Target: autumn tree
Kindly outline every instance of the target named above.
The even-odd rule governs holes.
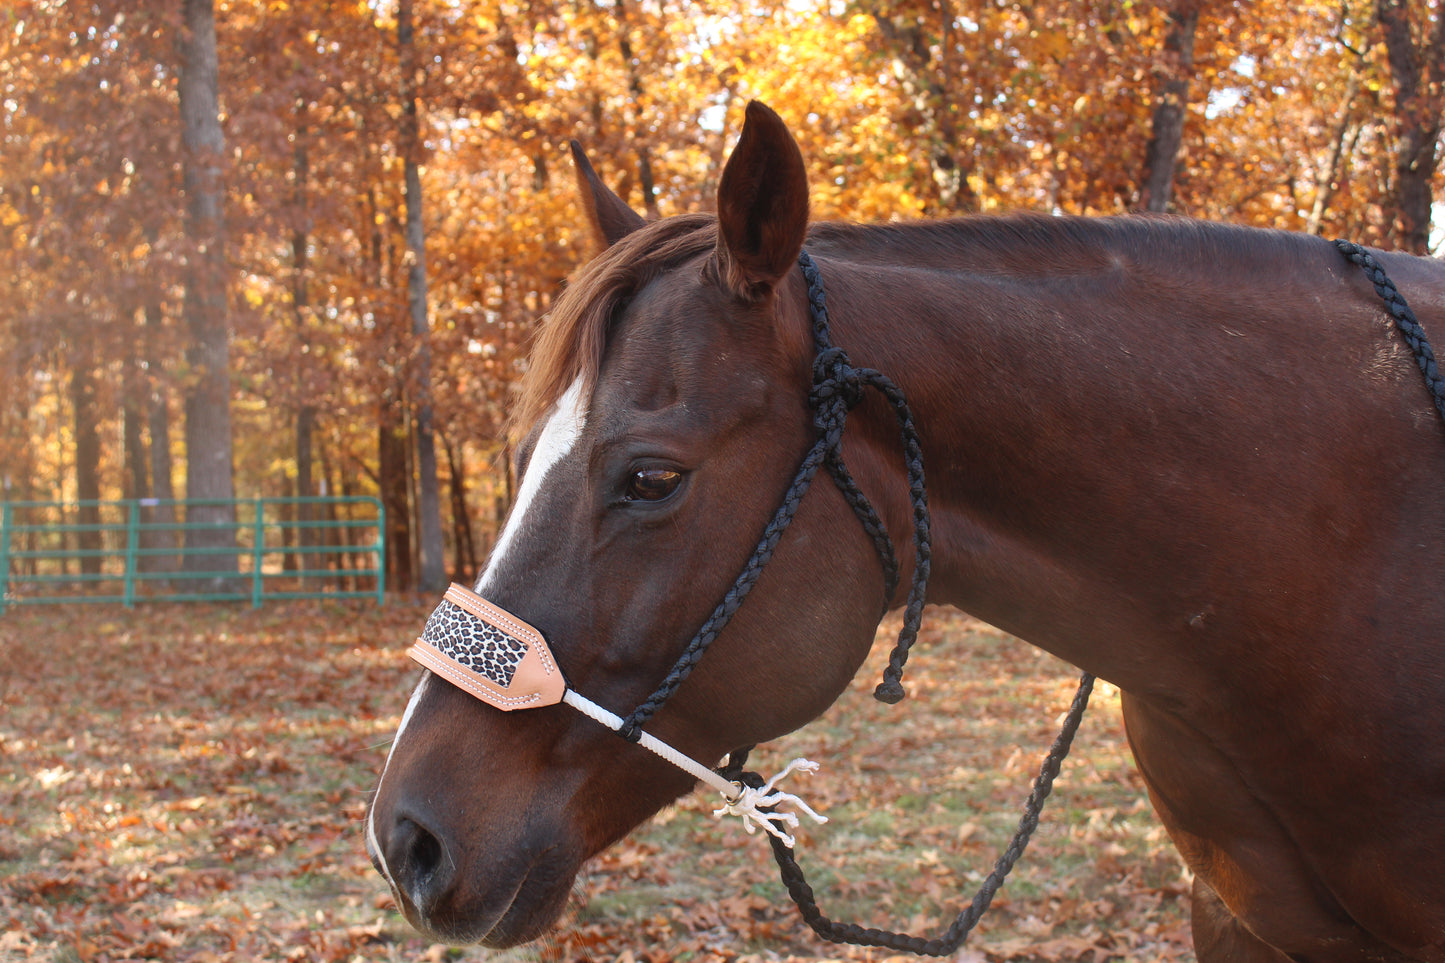
[[[69,449],[55,452],[47,445],[24,444],[24,455],[4,459],[17,470],[10,497],[98,498],[107,490],[102,477],[107,461],[107,434],[118,407],[127,412],[122,460],[129,489],[139,498],[152,494],[144,425],[150,398],[164,399],[169,381],[160,368],[170,349],[166,333],[141,321],[164,297],[172,265],[156,243],[169,221],[171,206],[157,200],[180,192],[167,173],[175,154],[162,133],[175,106],[156,90],[167,19],[117,3],[98,3],[82,8],[66,5],[44,13],[33,3],[14,6],[0,38],[0,78],[4,91],[3,163],[0,167],[0,217],[8,242],[0,247],[0,264],[16,281],[0,311],[0,324],[10,332],[6,394],[17,403],[6,415],[14,429],[47,423],[50,412],[33,379],[54,373],[69,383],[58,414],[69,411]],[[65,463],[74,471],[73,485],[26,476],[32,472],[55,472]],[[84,532],[77,546],[93,553],[99,548],[98,533]],[[93,525],[99,516],[87,506],[78,521]],[[100,559],[90,555],[82,565],[93,572]],[[164,442],[156,453],[169,454]]]
[[[1175,167],[1182,139],[1186,109],[1190,92],[1190,76],[1193,69],[1195,36],[1200,14],[1200,0],[1174,0],[1167,13],[1168,27],[1164,41],[1147,149],[1140,202],[1141,209],[1162,213],[1169,209]]]
[[[1158,206],[1192,215],[1419,247],[1439,148],[1440,0],[1233,5],[1200,0],[1048,0],[1020,5],[971,0],[870,0],[854,5],[707,0],[536,0],[530,4],[235,0],[217,18],[208,0],[163,9],[106,0],[77,4],[16,0],[0,12],[0,270],[15,280],[0,308],[0,451],[9,497],[161,496],[229,494],[258,495],[377,494],[387,503],[390,584],[433,581],[446,554],[454,577],[470,578],[510,497],[505,416],[536,320],[590,249],[568,171],[567,140],[580,137],[603,178],[637,209],[661,216],[711,207],[723,158],[749,98],[762,98],[785,116],[809,161],[814,216],[873,220],[1021,209],[1097,215]]]
[[[185,400],[186,474],[187,514],[188,529],[187,550],[204,549],[205,553],[187,552],[187,568],[197,571],[235,568],[235,559],[215,550],[235,546],[235,518],[232,467],[230,336],[227,302],[228,272],[225,242],[223,160],[226,144],[220,124],[219,73],[213,0],[185,0],[179,51],[178,99],[181,118],[187,242],[184,313],[190,337],[186,355],[196,374]]]
[[[1413,5],[1403,0],[1377,0],[1376,12],[1387,53],[1394,95],[1396,138],[1393,184],[1389,200],[1390,232],[1399,248],[1419,254],[1428,253],[1434,179],[1445,104],[1445,2]]]
[[[420,589],[437,593],[446,587],[431,387],[431,352],[428,317],[426,251],[422,188],[419,169],[421,148],[416,83],[418,66],[411,0],[397,0],[397,44],[400,63],[400,93],[402,113],[399,150],[404,168],[405,234],[408,253],[408,308],[415,345],[413,374],[415,447],[417,455],[418,497],[417,513],[420,525]]]

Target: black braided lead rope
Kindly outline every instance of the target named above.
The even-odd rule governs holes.
[[[885,615],[889,603],[897,589],[899,578],[899,566],[891,540],[881,519],[854,480],[847,466],[835,452],[830,452],[826,464],[833,479],[853,508],[865,531],[874,542],[882,565],[885,585],[883,609]]]
[[[1094,675],[1083,673],[1060,731],[1044,760],[1023,807],[1023,814],[1011,840],[969,904],[943,934],[932,939],[834,921],[823,914],[792,850],[778,837],[768,836],[782,880],[805,922],[823,939],[836,943],[878,947],[927,956],[944,956],[954,954],[988,909],[1037,828],[1041,812],[1083,717],[1094,684]],[[726,778],[760,788],[764,780],[756,773],[742,771],[748,752],[744,750],[729,757],[727,766],[717,771]]]
[[[1423,327],[1377,260],[1362,246],[1343,239],[1336,239],[1333,243],[1341,253],[1366,273],[1413,353],[1438,412],[1445,420],[1445,385],[1438,368],[1434,354]]]
[[[875,697],[892,704],[904,698],[901,680],[904,662],[919,629],[931,565],[931,534],[920,446],[913,420],[902,391],[880,371],[850,366],[846,353],[831,344],[825,298],[820,274],[810,256],[802,251],[798,259],[807,281],[816,353],[809,399],[819,436],[805,455],[794,478],[748,561],[721,601],[684,650],[664,681],[624,720],[619,735],[636,743],[642,727],[681,685],[751,592],[819,470],[824,464],[875,546],[885,574],[885,609],[898,584],[897,555],[880,517],[848,471],[841,449],[848,411],[860,404],[866,388],[878,389],[893,407],[900,428],[914,522],[915,563],[902,629]]]
[[[913,517],[915,560],[914,574],[905,608],[903,624],[880,683],[873,692],[877,700],[894,705],[906,695],[900,682],[908,654],[920,628],[928,578],[931,572],[931,523],[927,503],[921,449],[911,413],[901,390],[879,370],[852,368],[844,351],[831,344],[826,294],[817,265],[805,250],[798,257],[807,284],[814,338],[818,351],[814,364],[814,387],[810,397],[821,430],[829,418],[837,418],[840,441],[842,424],[848,410],[860,401],[863,386],[871,387],[883,394],[895,411],[902,439]],[[862,520],[865,512],[876,517],[866,498],[854,485],[851,490],[839,479],[838,484]],[[873,535],[887,572],[892,547],[879,522],[880,535]],[[834,457],[843,473],[841,449],[834,449]],[[847,405],[838,405],[833,397],[842,392]]]
[[[848,412],[860,404],[866,388],[878,390],[893,408],[901,436],[912,510],[915,566],[899,635],[874,696],[889,705],[904,698],[901,677],[921,622],[931,564],[931,528],[918,434],[902,390],[878,370],[852,367],[845,352],[831,343],[825,291],[817,265],[805,251],[798,256],[808,291],[816,354],[810,400],[819,437],[810,450],[748,565],[663,684],[627,721],[622,733],[634,732],[674,691],[747,594],[815,476],[821,459],[875,545],[885,573],[885,602],[893,596],[899,576],[896,553],[880,517],[852,477],[842,456],[841,443]],[[969,906],[942,937],[933,940],[833,921],[824,916],[791,849],[779,837],[768,836],[782,879],[805,921],[822,937],[833,942],[890,948],[925,955],[951,954],[978,922],[1026,847],[1087,706],[1094,678],[1085,672],[1062,728],[1040,770],[1013,838]],[[743,769],[748,750],[731,754],[719,775],[760,789],[765,783],[760,775]]]
[[[712,642],[728,623],[749,594],[792,519],[827,453],[827,438],[819,438],[808,451],[784,499],[766,528],[763,536],[732,586],[693,638],[660,686],[626,718],[618,732],[624,739],[635,743],[640,737],[641,728],[685,680]]]

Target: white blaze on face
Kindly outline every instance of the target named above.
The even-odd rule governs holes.
[[[544,425],[526,469],[516,500],[501,534],[492,552],[485,570],[479,578],[474,591],[487,598],[487,590],[497,575],[509,550],[517,538],[533,524],[530,511],[551,469],[570,453],[585,426],[586,407],[582,394],[582,381],[579,376],[559,400]]]
[[[378,794],[396,747],[426,689],[431,676],[431,672],[426,672],[415,689],[407,705],[392,743],[381,777],[378,781]],[[373,821],[374,811],[368,810],[366,824],[366,840],[368,848],[375,857],[389,883],[395,888],[393,880],[376,836]]]
[[[518,536],[533,523],[527,517],[550,470],[570,453],[585,425],[585,405],[582,395],[582,380],[579,376],[559,400],[543,426],[512,511],[493,551],[486,569],[478,581],[476,591],[485,597],[484,588],[499,570],[506,553]],[[409,701],[395,736],[378,784],[378,795],[391,759],[413,714],[427,689],[432,673],[425,672]],[[367,815],[366,836],[368,847],[376,858],[389,883],[392,878],[377,839],[373,822],[373,812]]]

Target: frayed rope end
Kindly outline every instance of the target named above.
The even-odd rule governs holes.
[[[827,818],[818,813],[796,795],[776,790],[776,784],[793,772],[811,773],[818,770],[819,764],[800,757],[790,762],[785,769],[770,779],[760,787],[754,787],[738,782],[732,783],[737,795],[724,795],[724,805],[713,813],[717,818],[732,814],[741,818],[746,832],[751,834],[759,827],[777,838],[790,849],[794,847],[796,840],[787,830],[797,828],[800,824],[799,815],[790,811],[762,811],[782,805],[793,805],[818,824],[827,823]]]

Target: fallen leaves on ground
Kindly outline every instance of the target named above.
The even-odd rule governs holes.
[[[532,946],[506,952],[432,946],[404,924],[363,852],[359,822],[416,672],[403,654],[430,606],[392,602],[384,607],[307,602],[249,610],[217,606],[67,607],[12,610],[0,626],[0,961],[392,961],[495,960],[739,963],[913,959],[820,942],[800,920],[776,878],[766,843],[710,816],[715,801],[696,792],[590,863],[560,929]],[[937,933],[965,905],[1013,831],[1030,780],[1073,691],[1068,666],[956,613],[931,611],[905,678],[910,698],[891,708],[869,696],[887,652],[880,645],[845,696],[820,721],[754,754],[753,768],[771,773],[799,754],[822,762],[823,771],[788,784],[832,820],[802,835],[799,855],[829,916],[869,925]],[[1123,741],[1116,690],[1102,684],[1037,835],[985,920],[957,956],[958,961],[1191,961],[1186,910],[1188,877],[1146,804]]]

